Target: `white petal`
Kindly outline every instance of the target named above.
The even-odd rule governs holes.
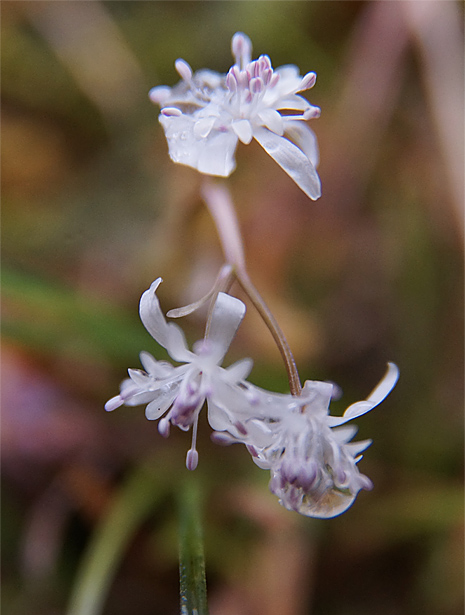
[[[366,413],[382,402],[391,391],[397,382],[399,375],[399,371],[396,365],[392,363],[388,363],[388,369],[385,375],[381,381],[368,397],[366,400],[355,403],[348,407],[343,416],[344,420],[350,420]]]
[[[232,365],[225,369],[225,375],[230,383],[236,383],[241,380],[247,378],[251,371],[253,366],[253,360],[246,358],[236,362]]]
[[[173,390],[171,390],[161,395],[156,399],[150,402],[147,406],[145,412],[146,418],[149,420],[155,420],[161,417],[168,409],[172,404],[178,393],[179,386]]]
[[[321,196],[321,184],[317,173],[314,166],[307,157],[299,148],[283,137],[277,135],[265,128],[259,127],[254,129],[254,137],[266,151],[313,201],[317,199]]]
[[[282,136],[284,132],[284,123],[283,119],[280,114],[276,110],[272,109],[264,109],[258,113],[259,118],[263,121],[264,126],[276,134]]]
[[[235,168],[234,154],[238,139],[234,132],[226,128],[224,130],[212,129],[206,138],[197,138],[194,128],[199,119],[195,114],[189,116],[185,114],[179,117],[173,116],[167,117],[161,114],[159,120],[164,129],[168,144],[170,157],[175,162],[195,168],[199,171],[206,174],[225,177],[229,176]]]
[[[158,278],[151,286],[148,290],[144,292],[141,298],[139,307],[140,317],[147,330],[157,342],[167,350],[172,358],[178,361],[187,362],[191,360],[194,355],[187,348],[183,332],[177,326],[172,323],[168,324],[165,319],[161,309],[156,295],[156,291],[162,279]]]
[[[215,117],[206,117],[198,120],[194,125],[194,134],[197,139],[202,139],[207,137],[210,133],[215,123],[216,119]]]
[[[349,450],[350,454],[354,457],[358,455],[362,452],[366,450],[372,443],[372,439],[366,439],[368,440],[358,441],[360,442],[349,443],[345,445],[348,450]]]
[[[141,363],[148,374],[157,378],[165,378],[171,375],[175,368],[169,363],[165,361],[159,361],[154,358],[151,354],[143,350],[140,354]]]
[[[208,338],[215,348],[215,357],[219,364],[224,357],[240,324],[244,317],[246,309],[245,304],[238,299],[227,294],[220,292],[217,297],[213,310],[210,327],[208,334]]]
[[[232,122],[231,126],[233,130],[241,142],[245,144],[249,144],[253,137],[252,127],[249,120],[243,119],[237,120]]]
[[[285,130],[286,136],[289,136],[304,153],[313,165],[317,168],[319,161],[319,151],[316,137],[313,131],[306,124],[301,121],[295,120],[286,121]]]

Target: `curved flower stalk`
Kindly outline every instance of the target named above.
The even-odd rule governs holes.
[[[287,403],[280,417],[268,418],[262,428],[267,431],[268,445],[261,447],[251,438],[234,435],[214,434],[216,440],[227,444],[240,441],[246,444],[256,464],[260,467],[271,471],[270,490],[276,495],[283,506],[307,516],[322,518],[329,518],[339,515],[350,507],[360,490],[373,488],[371,480],[360,472],[357,465],[362,458],[361,453],[371,444],[371,440],[350,443],[357,430],[355,426],[342,426],[347,422],[371,410],[387,396],[397,382],[398,368],[390,362],[386,375],[368,398],[349,407],[342,417],[331,417],[328,412],[334,385],[324,382],[306,381],[301,396],[287,396]]]
[[[196,443],[198,416],[206,400],[208,404],[209,422],[215,425],[219,416],[230,418],[231,429],[237,433],[248,433],[234,413],[235,409],[243,409],[250,405],[246,384],[241,384],[250,372],[253,362],[249,359],[243,359],[226,368],[219,367],[245,314],[245,305],[239,300],[227,294],[219,293],[214,304],[209,326],[208,336],[195,344],[192,352],[188,349],[182,329],[173,323],[167,323],[160,307],[156,292],[162,280],[158,278],[142,296],[140,303],[140,317],[145,327],[155,340],[167,350],[172,359],[183,364],[176,367],[167,362],[157,360],[147,352],[141,352],[140,357],[144,370],[128,369],[129,378],[122,382],[120,394],[106,402],[105,409],[111,411],[123,405],[132,406],[147,404],[145,414],[150,421],[160,419],[158,426],[159,432],[166,438],[169,434],[171,423],[186,431],[193,426],[192,444],[187,454],[186,465],[191,471],[199,464]]]
[[[232,52],[236,62],[225,76],[207,69],[194,72],[183,59],[176,60],[175,67],[182,81],[172,88],[165,86],[153,87],[149,95],[152,101],[161,106],[160,121],[165,131],[170,155],[173,161],[192,167],[205,174],[228,177],[235,168],[235,151],[238,141],[248,145],[254,138],[312,200],[317,200],[321,195],[321,184],[315,168],[318,163],[318,149],[316,137],[304,121],[319,117],[321,109],[311,104],[299,94],[312,88],[316,80],[316,74],[311,72],[301,77],[296,66],[288,65],[273,69],[270,59],[267,55],[261,55],[257,60],[251,61],[252,45],[250,40],[245,34],[239,32],[232,37]]]

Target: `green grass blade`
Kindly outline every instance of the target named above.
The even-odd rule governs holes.
[[[179,496],[180,540],[180,591],[181,615],[208,615],[205,568],[203,537],[201,525],[201,498],[198,483],[191,477],[185,484]]]
[[[70,601],[67,615],[99,615],[102,611],[107,595],[124,552],[138,528],[153,509],[164,493],[163,487],[155,474],[146,467],[138,467],[123,485],[112,506],[96,532],[81,565]]]

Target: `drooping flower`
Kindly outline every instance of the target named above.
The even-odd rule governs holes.
[[[263,429],[267,431],[268,444],[262,447],[247,436],[218,434],[215,438],[226,443],[241,441],[246,444],[256,464],[271,471],[270,490],[277,495],[282,506],[308,516],[322,518],[329,518],[339,515],[350,507],[360,490],[373,488],[370,479],[360,472],[357,465],[362,458],[361,453],[371,444],[370,440],[350,442],[357,431],[356,427],[343,424],[369,411],[381,402],[393,388],[398,378],[398,368],[391,363],[384,378],[366,400],[351,405],[341,417],[329,416],[329,405],[331,400],[333,385],[324,382],[306,381],[301,396],[287,396],[287,403],[280,414],[265,421]]]
[[[273,69],[270,59],[267,55],[261,55],[257,60],[251,61],[252,45],[250,40],[245,34],[238,32],[232,37],[232,52],[236,62],[225,76],[207,69],[194,72],[184,60],[178,59],[175,64],[176,70],[183,80],[172,88],[165,86],[159,86],[152,89],[149,95],[152,101],[161,106],[160,121],[165,131],[171,157],[173,161],[190,166],[205,174],[228,177],[235,168],[235,151],[238,141],[247,144],[254,138],[312,200],[321,196],[321,184],[315,168],[318,163],[318,148],[315,135],[304,121],[320,116],[320,109],[310,103],[299,94],[313,87],[317,76],[312,71],[301,78],[297,66],[288,65]]]
[[[194,470],[198,462],[196,443],[198,416],[206,400],[208,405],[209,421],[215,423],[217,416],[230,417],[231,428],[242,434],[246,429],[235,416],[234,407],[243,408],[249,404],[246,385],[239,386],[250,372],[253,362],[249,359],[243,359],[226,368],[219,367],[245,314],[245,305],[239,300],[224,293],[218,293],[212,312],[208,336],[195,344],[192,352],[188,349],[183,332],[178,325],[166,321],[155,292],[162,280],[158,278],[142,296],[140,303],[140,317],[145,327],[155,340],[167,350],[173,360],[182,364],[175,367],[169,362],[157,360],[147,352],[141,352],[140,357],[144,370],[128,369],[129,378],[122,382],[120,394],[108,401],[105,406],[106,411],[111,411],[123,405],[132,406],[147,404],[145,413],[149,420],[160,419],[158,426],[159,432],[166,438],[169,434],[171,423],[186,431],[192,426],[193,431],[191,448],[188,452],[186,462],[188,469]]]

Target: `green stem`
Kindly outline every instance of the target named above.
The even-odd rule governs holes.
[[[189,477],[179,494],[180,548],[180,589],[181,615],[208,615],[203,539],[200,519],[201,515],[200,494],[198,484],[194,478]]]
[[[251,281],[245,269],[238,269],[236,272],[237,279],[244,291],[250,299],[264,321],[271,333],[278,347],[286,367],[291,395],[300,395],[302,390],[301,382],[294,357],[286,338],[277,321],[256,288]]]

